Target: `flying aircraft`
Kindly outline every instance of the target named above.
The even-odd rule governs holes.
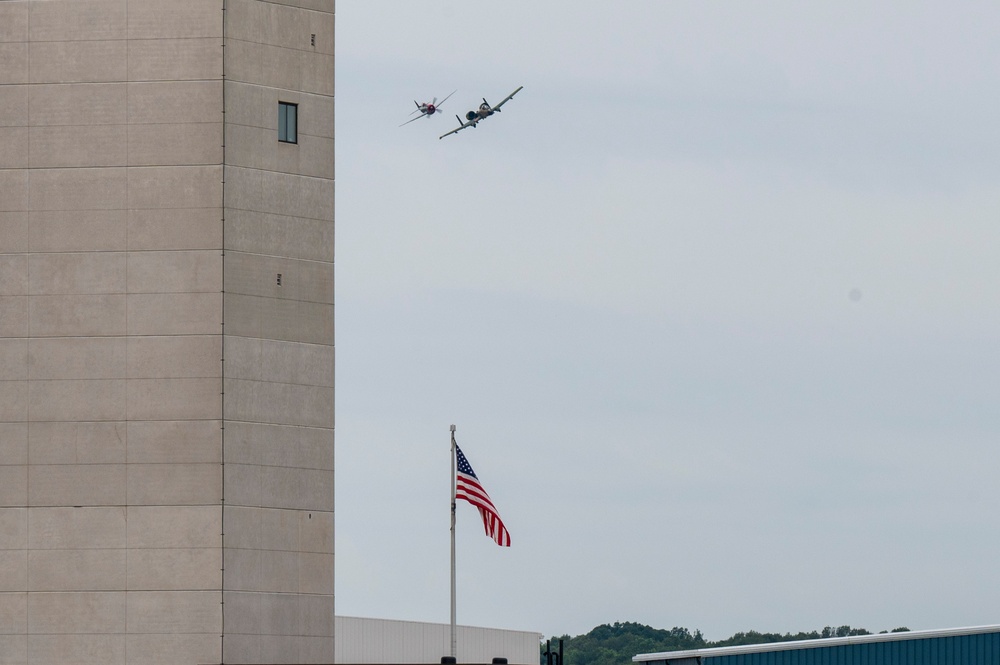
[[[457,91],[454,91],[439,102],[435,96],[431,102],[418,103],[414,100],[417,109],[410,114],[418,113],[422,114],[403,123],[400,127],[422,117],[428,117],[437,112],[441,112],[439,107],[450,97]]]
[[[484,97],[483,102],[476,110],[471,110],[466,113],[466,121],[464,121],[458,116],[456,116],[460,124],[458,127],[440,136],[439,139],[449,135],[454,134],[466,128],[471,127],[475,128],[481,120],[501,111],[501,107],[524,87],[520,85],[517,89],[495,106],[491,106]]]

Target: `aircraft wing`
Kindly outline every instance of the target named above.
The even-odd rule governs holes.
[[[437,103],[438,108],[439,107],[456,92],[457,92],[457,89],[454,91]]]
[[[494,111],[498,111],[502,105],[504,105],[507,101],[511,100],[514,96],[516,94],[524,87],[520,85],[517,89],[505,98],[499,103],[495,106],[493,108]]]
[[[404,125],[419,119],[423,117],[427,117],[423,114],[418,116],[417,116],[401,124],[400,127],[404,126]]]
[[[445,137],[458,132],[464,129],[475,125],[477,121],[476,120],[463,123],[459,117],[460,126],[447,132],[439,137],[439,140]]]

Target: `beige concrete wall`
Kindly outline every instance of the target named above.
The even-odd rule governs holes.
[[[212,0],[5,0],[0,3],[0,248],[0,663],[97,663],[332,662],[333,656],[333,0],[284,0]],[[276,142],[277,100],[299,103],[299,144]]]
[[[211,663],[222,659],[222,181],[223,171],[222,0],[6,0],[0,8],[0,251],[0,663]]]
[[[225,420],[224,657],[228,663],[333,662],[333,409],[334,364],[333,307],[334,151],[333,64],[334,9],[332,1],[273,2],[230,0],[226,14],[225,288]],[[278,101],[298,103],[298,144],[279,143],[277,133]]]

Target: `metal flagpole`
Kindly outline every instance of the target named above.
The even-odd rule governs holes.
[[[451,608],[450,620],[451,658],[457,658],[456,621],[456,555],[455,536],[456,514],[456,446],[455,435],[456,427],[453,423],[450,427],[451,435],[451,479],[450,483],[451,493]]]

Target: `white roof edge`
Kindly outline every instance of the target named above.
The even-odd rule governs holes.
[[[439,622],[435,622],[406,619],[396,619],[380,617],[345,615],[337,614],[334,619],[342,619],[350,621],[373,621],[414,625],[439,626],[447,626],[450,624]],[[544,637],[544,633],[532,630],[501,628],[464,624],[456,624],[456,628],[493,631],[500,632],[529,634],[538,635],[540,639]]]
[[[710,648],[636,655],[632,658],[632,662],[644,662],[693,657],[712,657],[738,654],[813,648],[872,642],[895,641],[911,639],[922,639],[984,633],[1000,632],[1000,625],[986,625],[960,628],[923,630],[803,640]]]

